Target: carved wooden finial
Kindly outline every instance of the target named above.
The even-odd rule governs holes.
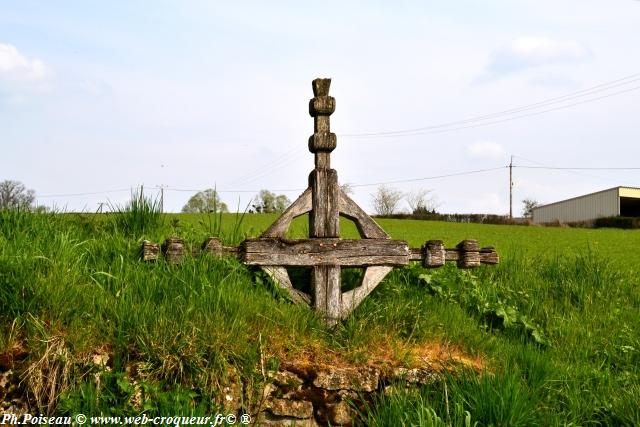
[[[330,88],[331,80],[330,78],[317,78],[312,81],[313,92],[315,97],[322,96],[327,96]]]
[[[317,169],[330,169],[330,153],[337,147],[337,139],[335,134],[330,131],[330,116],[335,110],[335,99],[328,95],[331,79],[326,79],[318,78],[312,81],[314,96],[309,102],[309,113],[314,119],[314,134],[310,137],[308,142],[309,150],[315,154],[315,165]]]

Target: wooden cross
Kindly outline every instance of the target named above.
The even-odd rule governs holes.
[[[330,154],[336,147],[336,135],[330,131],[330,116],[335,110],[335,99],[329,95],[330,79],[315,79],[312,83],[314,96],[309,103],[309,113],[314,119],[314,133],[309,139],[309,149],[315,156],[315,167],[309,176],[309,186],[289,208],[258,239],[247,239],[238,247],[224,247],[218,238],[208,238],[201,249],[217,256],[224,254],[234,254],[247,264],[261,267],[283,288],[287,290],[295,303],[307,303],[320,312],[327,323],[334,324],[345,317],[362,302],[394,267],[407,265],[412,261],[421,261],[425,268],[442,267],[446,261],[456,261],[459,268],[473,268],[482,264],[498,264],[499,258],[493,247],[480,248],[475,240],[464,240],[452,249],[445,249],[442,240],[429,240],[419,249],[411,249],[405,241],[391,239],[385,231],[338,187],[337,172],[330,167]],[[149,262],[157,259],[160,248],[168,262],[179,263],[184,256],[184,242],[179,237],[167,238],[162,247],[145,240],[142,247],[142,259]],[[311,282],[312,296],[294,288],[287,271],[287,267],[308,267],[312,269]],[[309,238],[296,240],[284,239],[293,218],[309,213]],[[353,290],[341,292],[341,267],[354,267],[365,268],[360,285]],[[361,240],[339,239],[339,219],[340,215],[355,221]]]
[[[360,304],[394,267],[407,265],[411,261],[421,261],[425,267],[440,267],[448,260],[455,260],[461,268],[477,267],[481,263],[496,264],[499,257],[493,248],[479,248],[477,242],[470,240],[463,241],[454,249],[445,249],[442,241],[432,240],[419,249],[410,249],[406,241],[391,240],[389,235],[339,188],[337,173],[330,165],[330,153],[336,148],[337,140],[336,135],[330,131],[330,116],[335,110],[335,99],[328,95],[331,79],[315,79],[312,83],[314,96],[309,103],[309,113],[314,119],[314,133],[309,139],[309,150],[315,155],[315,167],[309,176],[309,186],[289,208],[258,239],[246,239],[238,249],[227,248],[237,252],[246,264],[259,266],[271,276],[280,286],[288,291],[295,302],[309,304],[322,314],[327,323],[334,324],[345,317]],[[312,296],[293,288],[286,267],[308,267],[312,269],[311,282]],[[309,239],[295,240],[286,240],[285,235],[293,219],[309,212]],[[360,286],[347,292],[341,292],[341,267],[361,267],[365,269]],[[360,240],[340,240],[339,221],[341,215],[354,221],[361,236]]]

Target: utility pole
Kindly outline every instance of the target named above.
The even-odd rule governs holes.
[[[509,218],[513,220],[513,198],[512,194],[513,186],[512,174],[513,162],[513,155],[511,155],[511,157],[509,167],[509,201],[510,205],[509,212]]]
[[[161,213],[164,213],[164,191],[165,185],[161,184],[159,186],[161,193],[160,203],[161,205]],[[164,164],[162,164],[160,165],[162,172],[164,168]],[[162,174],[163,176],[165,175],[163,174]]]
[[[163,184],[159,184],[161,185],[157,185],[156,188],[159,188],[161,193],[160,199],[161,211],[163,214],[164,212],[164,189],[167,188],[168,188],[168,186]]]

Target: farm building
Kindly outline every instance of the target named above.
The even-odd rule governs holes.
[[[533,222],[538,224],[559,221],[563,223],[594,220],[601,217],[622,216],[636,217],[640,215],[640,188],[620,186],[605,190],[533,208]]]

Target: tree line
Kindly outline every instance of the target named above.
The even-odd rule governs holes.
[[[381,185],[370,196],[371,204],[376,215],[383,216],[389,216],[399,213],[400,201],[405,200],[410,209],[408,214],[422,217],[436,214],[439,203],[432,190],[421,188],[408,192],[404,192],[392,187]],[[21,182],[13,180],[0,181],[0,209],[25,209],[32,210],[36,209],[34,205],[36,197],[35,191],[27,188]],[[211,188],[195,193],[180,210],[185,213],[224,213],[229,211],[227,204],[223,201],[215,188]],[[284,194],[278,195],[264,188],[251,201],[248,209],[249,213],[282,213],[291,203],[290,199]],[[540,204],[531,198],[522,199],[523,207],[522,213],[525,218],[531,218],[533,209]],[[341,184],[342,191],[349,195],[353,195],[353,188],[348,184]],[[46,209],[39,206],[38,210]]]
[[[208,189],[199,192],[192,196],[182,208],[182,212],[187,213],[223,213],[228,212],[228,205],[222,201],[218,193],[215,189]],[[283,194],[278,195],[263,188],[252,200],[248,211],[251,213],[282,213],[292,202]]]

